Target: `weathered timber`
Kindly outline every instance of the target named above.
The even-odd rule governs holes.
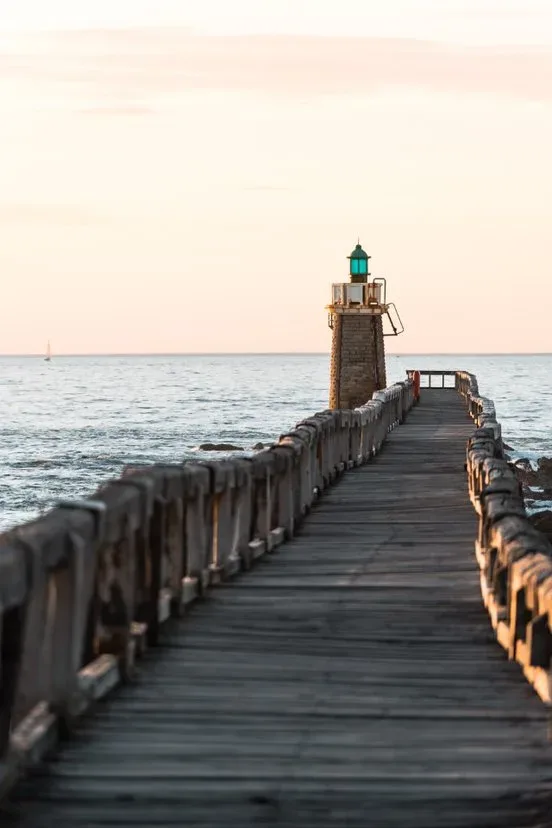
[[[510,659],[515,660],[521,665],[524,675],[544,702],[552,704],[552,546],[545,536],[535,529],[527,516],[520,482],[504,457],[502,437],[493,402],[480,396],[475,376],[464,372],[456,372],[456,387],[466,400],[469,412],[478,427],[468,442],[466,464],[470,497],[480,520],[475,548],[480,570],[481,593],[498,641],[507,652]]]
[[[41,766],[15,789],[2,814],[2,825],[21,828],[137,826],[363,826],[407,828],[518,828],[548,824],[551,805],[547,788],[552,770],[547,735],[547,711],[494,640],[478,594],[478,575],[472,554],[477,521],[466,492],[465,445],[473,430],[461,397],[450,390],[425,390],[405,425],[391,432],[380,454],[342,477],[305,519],[295,537],[275,555],[265,556],[254,570],[215,589],[186,618],[176,618],[160,630],[158,647],[144,655],[133,683],[124,685],[90,717],[81,720],[72,739],[58,751],[55,761]],[[324,485],[325,466],[317,466],[312,481]],[[526,614],[531,599],[527,596],[520,610]],[[302,510],[304,501],[299,497],[292,508]]]
[[[89,499],[63,503],[43,517],[0,536],[0,797],[70,729],[76,720],[121,683],[133,679],[136,662],[148,646],[157,644],[161,625],[182,614],[189,605],[293,536],[315,501],[345,470],[372,460],[390,432],[405,419],[415,402],[413,381],[404,381],[382,391],[358,409],[320,412],[306,419],[270,447],[247,458],[127,468],[121,478],[101,486]]]

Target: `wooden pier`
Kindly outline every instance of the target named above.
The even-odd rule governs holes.
[[[551,752],[548,737],[548,709],[498,643],[481,600],[480,573],[473,551],[478,519],[469,497],[465,467],[467,443],[475,430],[463,397],[452,389],[425,389],[403,425],[392,429],[376,457],[351,469],[325,491],[289,542],[262,558],[254,568],[213,588],[182,617],[171,619],[162,627],[158,643],[139,660],[136,675],[79,719],[71,736],[12,789],[3,806],[0,824],[19,828],[147,826],[335,826],[388,828],[515,828],[552,825]]]
[[[129,679],[79,717],[69,717],[72,733],[60,742],[47,737],[68,719],[51,703],[46,721],[36,706],[14,729],[5,759],[6,777],[17,751],[43,752],[43,761],[31,761],[17,784],[6,784],[0,824],[16,828],[114,828],[118,826],[333,826],[389,828],[525,828],[552,825],[552,768],[547,709],[521,671],[547,670],[538,660],[524,666],[524,647],[508,655],[497,645],[495,632],[509,614],[487,564],[485,533],[469,497],[504,460],[482,460],[479,473],[475,455],[491,441],[493,429],[481,433],[466,475],[466,445],[475,431],[463,395],[445,387],[426,389],[399,428],[402,409],[390,393],[383,406],[395,400],[384,443],[379,446],[377,420],[369,416],[372,441],[367,458],[331,483],[286,543],[261,557],[253,569],[218,583],[182,615],[177,611],[160,629],[156,644],[137,661],[136,672],[118,667]],[[285,469],[273,492],[280,492],[279,509],[254,509],[265,530],[265,550],[282,537],[266,521],[269,512],[279,523],[290,511],[282,480],[294,481]],[[542,645],[542,605],[533,612],[526,592],[523,619],[528,631],[536,620]],[[3,696],[6,700],[10,662],[4,640]],[[366,452],[365,434],[342,451]],[[532,637],[520,631],[518,614],[515,637],[528,649]],[[223,540],[214,529],[208,545],[220,552]],[[493,566],[506,551],[494,540]],[[487,607],[494,620],[491,625],[481,599],[480,578]],[[330,464],[342,469],[344,463],[334,454]],[[511,486],[507,469],[499,485]],[[481,574],[473,551],[476,535]],[[485,426],[485,404],[477,402]],[[239,537],[237,512],[231,523]],[[134,645],[142,628],[135,622]],[[520,583],[513,599],[518,607]],[[156,597],[160,579],[153,577]]]

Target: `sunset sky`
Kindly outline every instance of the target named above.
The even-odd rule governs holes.
[[[2,294],[0,353],[38,353],[51,338],[54,353],[327,351],[330,345],[325,310],[331,282],[347,279],[347,256],[358,237],[372,257],[372,273],[387,277],[389,298],[397,304],[408,332],[387,344],[394,352],[552,352],[552,273],[549,250],[552,237],[552,4],[547,0],[124,0],[0,0],[0,259]]]

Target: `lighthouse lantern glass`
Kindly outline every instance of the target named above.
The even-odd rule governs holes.
[[[368,270],[367,266],[368,262],[367,258],[358,258],[354,257],[356,258],[351,258],[351,275],[367,275]]]

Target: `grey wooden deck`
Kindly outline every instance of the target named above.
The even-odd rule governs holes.
[[[299,536],[252,571],[220,588],[170,631],[159,649],[146,655],[137,684],[123,688],[91,717],[54,760],[18,787],[0,823],[35,828],[98,826],[363,826],[421,828],[552,825],[552,812],[546,788],[551,772],[546,710],[492,638],[481,603],[473,547],[475,520],[467,495],[463,465],[466,439],[472,428],[459,397],[448,391],[423,391],[422,401],[405,425],[395,430],[377,460],[344,476],[308,517]]]

